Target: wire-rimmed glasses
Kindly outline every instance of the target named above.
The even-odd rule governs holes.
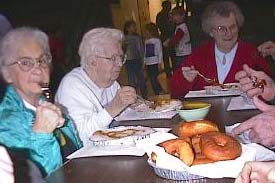
[[[18,64],[20,69],[23,71],[27,72],[34,68],[36,64],[40,67],[45,68],[47,68],[50,64],[52,60],[52,57],[50,53],[43,53],[37,58],[25,57],[21,57],[15,62],[7,65],[5,66],[10,66],[16,64]]]
[[[113,63],[120,64],[120,63],[125,64],[127,59],[127,55],[123,54],[124,55],[113,55],[110,57],[105,57],[96,55],[97,58],[100,58],[109,60],[113,62]]]
[[[228,34],[226,33],[230,32],[232,33],[237,31],[238,30],[238,26],[235,24],[232,25],[228,27],[224,26],[218,26],[213,28],[213,30],[215,30],[218,34],[223,35]]]

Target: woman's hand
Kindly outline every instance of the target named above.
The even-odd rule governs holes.
[[[185,79],[190,82],[193,82],[196,77],[198,73],[197,69],[196,71],[194,67],[195,66],[190,66],[192,67],[182,67],[182,73]]]
[[[268,42],[265,42],[258,46],[258,50],[264,57],[270,55],[274,55],[275,53],[275,43],[271,41],[266,41]]]
[[[34,132],[43,133],[52,133],[55,129],[64,125],[65,120],[62,116],[62,112],[61,112],[60,108],[53,104],[48,102],[42,102],[37,108],[36,112],[36,116],[32,129]]]
[[[125,86],[123,87],[117,91],[116,95],[112,101],[106,106],[106,109],[112,117],[115,117],[117,115],[124,109],[128,106],[134,103],[135,103],[137,97],[135,89],[133,87]]]
[[[237,80],[240,82],[241,88],[245,93],[246,91],[247,96],[252,97],[261,95],[266,101],[269,101],[273,99],[275,95],[275,86],[273,81],[268,75],[261,71],[256,71],[251,68],[247,65],[246,64],[243,66],[243,70],[236,73],[235,78]],[[264,88],[255,87],[253,83],[253,78],[257,78],[259,80],[264,80],[265,82]]]
[[[275,172],[275,162],[246,162],[241,172],[238,176],[235,181],[235,183],[250,183],[254,182],[261,183],[274,183],[275,181],[275,176],[274,178]]]
[[[258,98],[254,96],[253,101],[255,105],[262,113],[258,114],[247,120],[243,122],[232,130],[232,135],[238,135],[245,132],[245,131],[249,131],[249,139],[250,139],[252,143],[258,143],[263,145],[267,147],[271,147],[275,145],[275,106],[266,104]]]

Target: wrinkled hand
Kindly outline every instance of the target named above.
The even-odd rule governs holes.
[[[250,183],[254,182],[259,183],[270,183],[275,182],[275,176],[274,178],[275,172],[275,162],[246,162],[241,172],[238,176],[235,181],[235,183]]]
[[[124,109],[128,106],[134,103],[135,103],[137,97],[135,89],[133,87],[125,86],[123,87],[117,91],[116,95],[112,101],[106,107],[106,109],[112,117],[115,117],[117,115]]]
[[[60,108],[53,104],[49,102],[44,102],[38,106],[36,110],[36,116],[32,129],[34,132],[43,133],[52,133],[55,129],[64,125],[65,120],[62,116],[62,112],[61,112]]]
[[[182,73],[185,79],[190,82],[193,82],[196,77],[198,73],[197,69],[196,71],[194,67],[195,66],[190,66],[192,67],[182,67]]]
[[[275,95],[275,86],[273,81],[268,75],[261,71],[256,71],[251,68],[245,64],[243,67],[243,70],[236,73],[235,78],[237,80],[240,82],[241,88],[249,97],[257,96],[261,95],[265,100],[269,101],[273,99]],[[251,77],[255,77],[266,81],[266,86],[265,84],[264,89],[254,87],[253,84]]]
[[[270,55],[274,55],[275,53],[275,43],[271,41],[266,41],[268,42],[265,42],[258,46],[258,50],[264,57]]]
[[[252,142],[261,144],[267,147],[271,147],[275,145],[275,106],[269,105],[266,104],[257,97],[253,97],[253,101],[255,105],[258,109],[262,111],[262,113],[255,116],[242,123],[231,131],[233,135],[237,135],[242,133],[248,130],[249,132],[249,138]]]

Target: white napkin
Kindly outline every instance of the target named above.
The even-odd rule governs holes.
[[[145,153],[145,147],[149,146],[153,146],[161,142],[169,139],[176,138],[176,136],[166,132],[170,130],[169,128],[156,128],[154,129],[158,132],[152,134],[149,138],[141,139],[136,141],[135,144],[131,145],[119,145],[99,146],[94,146],[93,144],[89,144],[83,147],[77,151],[68,156],[67,158],[70,159],[85,157],[100,156],[124,155],[137,156],[143,156]]]
[[[244,166],[245,162],[250,161],[268,161],[275,160],[275,156],[274,152],[264,147],[257,144],[245,144],[247,145],[242,144],[242,153],[240,157],[234,160],[224,161],[220,161],[213,163],[199,165],[195,165],[190,167],[186,166],[181,160],[165,152],[163,148],[156,146],[151,147],[146,150],[148,157],[151,157],[151,153],[154,152],[157,154],[157,159],[156,166],[159,168],[167,169],[175,171],[183,171],[183,172],[187,171],[192,174],[198,175],[211,178],[216,178],[229,177],[236,178]]]
[[[242,96],[238,96],[240,97],[232,97],[229,105],[227,109],[227,111],[236,110],[244,110],[253,109],[257,109],[253,103],[247,103]]]
[[[153,119],[170,119],[176,115],[177,113],[174,109],[173,111],[157,112],[139,112],[134,110],[130,108],[127,108],[127,109],[120,114],[120,115],[115,118],[116,121],[123,121],[136,120]]]
[[[186,94],[184,98],[190,98],[205,97],[212,97],[227,96],[234,96],[239,95],[242,93],[240,92],[234,92],[230,93],[230,92],[225,93],[213,94],[207,94],[205,90],[198,90],[196,91],[190,91]]]

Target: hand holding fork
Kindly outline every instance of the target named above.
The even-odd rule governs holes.
[[[192,67],[182,67],[182,72],[185,79],[190,82],[193,82],[196,77],[196,76],[200,76],[202,78],[208,83],[214,84],[218,83],[218,82],[216,78],[212,79],[207,77],[202,74],[197,70],[193,67],[195,66],[190,66]]]

